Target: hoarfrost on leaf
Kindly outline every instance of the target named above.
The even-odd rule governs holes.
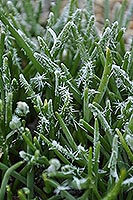
[[[63,186],[59,185],[54,191],[57,195],[62,191],[68,190],[72,189],[70,187],[66,185],[67,186],[63,185],[65,186],[61,185]]]
[[[30,161],[31,157],[31,155],[23,151],[20,151],[19,153],[20,157],[24,159],[26,161]]]
[[[129,134],[131,135],[127,134],[125,138],[127,143],[133,152],[133,135]]]
[[[87,179],[85,178],[78,179],[77,177],[74,177],[74,179],[72,183],[72,184],[76,189],[81,190],[84,184],[86,183]]]
[[[47,80],[49,79],[47,77],[46,79],[46,74],[43,74],[41,75],[37,72],[35,76],[32,78],[30,80],[32,86],[38,89],[38,92],[41,92],[44,88],[46,86],[51,87]]]
[[[133,184],[133,177],[132,177],[130,178],[129,178],[122,182],[124,183],[121,184],[126,185],[130,186],[130,184]]]

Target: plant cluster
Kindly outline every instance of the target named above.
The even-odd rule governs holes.
[[[78,0],[70,0],[61,15],[59,15],[60,0],[57,0],[56,4],[52,4],[47,22],[43,24],[40,23],[40,16],[42,12],[42,1],[23,0],[19,1],[14,0],[10,1],[4,0],[0,2],[0,23],[1,27],[0,34],[0,178],[1,182],[0,191],[0,200],[10,200],[14,199],[27,200],[41,200],[45,199],[52,200],[58,199],[77,200],[99,200],[132,199],[133,179],[133,69],[133,41],[128,52],[125,47],[124,33],[128,25],[133,9],[133,3],[127,8],[127,1],[124,0],[121,6],[116,12],[111,22],[108,18],[109,2],[106,0],[105,7],[105,21],[101,35],[95,26],[94,3],[92,0],[86,0],[86,8],[82,10],[78,8]],[[128,15],[125,13],[128,8]]]

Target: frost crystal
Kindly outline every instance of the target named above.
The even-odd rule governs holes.
[[[44,88],[46,86],[50,87],[50,84],[46,81],[49,79],[46,78],[46,74],[43,74],[41,75],[37,72],[35,76],[33,78],[32,77],[30,81],[32,86],[36,89],[39,91],[37,92],[41,92]]]
[[[83,91],[84,89],[84,88],[88,87],[89,89],[91,86],[93,75],[93,71],[94,67],[91,61],[87,61],[89,62],[85,62],[80,70],[76,81],[78,86],[79,87],[82,83],[83,87]]]
[[[133,184],[133,177],[126,179],[123,183],[123,185],[127,185],[130,186],[128,185]]]
[[[119,136],[115,135],[113,141],[112,147],[112,151],[108,166],[109,169],[110,167],[110,178],[111,180],[111,176],[117,179],[116,180],[118,179],[117,169],[116,164],[117,166],[118,152],[118,137]]]
[[[70,190],[70,187],[68,186],[59,186],[55,189],[55,193],[58,194],[62,191],[66,190]]]
[[[131,135],[127,134],[125,138],[127,143],[133,152],[133,135]]]

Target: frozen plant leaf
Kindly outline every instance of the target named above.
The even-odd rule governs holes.
[[[22,158],[26,161],[30,161],[32,156],[29,154],[23,151],[20,151],[19,154],[21,158]]]
[[[133,135],[129,134],[131,135],[127,134],[125,138],[125,139],[127,143],[133,152]]]
[[[32,39],[29,39],[20,29],[17,31],[18,33],[23,39],[29,48],[33,51],[34,49],[34,51],[38,49],[36,44],[35,43],[30,40]]]
[[[53,150],[56,149],[62,153],[66,158],[71,160],[72,164],[74,161],[75,160],[77,159],[77,152],[71,151],[73,150],[67,147],[63,147],[60,143],[56,143],[58,142],[54,140],[52,142],[52,147],[49,148],[49,150]]]
[[[35,58],[39,61],[46,71],[50,72],[54,72],[55,70],[59,68],[59,67],[56,63],[51,60],[51,58],[46,55],[42,55],[36,52],[34,54]]]
[[[53,35],[54,39],[54,44],[52,48],[50,54],[51,52],[52,57],[53,56],[57,53],[55,52],[58,52],[63,44],[65,44],[65,43],[67,40],[70,33],[69,33],[73,23],[69,21],[64,27],[62,31],[60,33],[56,39]]]
[[[97,103],[93,103],[95,104],[90,104],[88,105],[92,113],[93,113],[94,117],[97,117],[99,120],[101,124],[105,131],[106,132],[108,132],[111,136],[112,134],[112,130],[109,124],[104,116],[102,111],[99,110]]]
[[[54,45],[56,43],[57,39],[56,32],[55,34],[54,30],[51,29],[53,28],[48,28],[48,32],[50,33],[53,38],[54,42]]]
[[[71,189],[70,186],[65,185],[67,186],[63,185],[61,186],[60,184],[54,191],[56,194],[57,195],[62,191],[70,190]]]
[[[117,168],[116,164],[117,166],[118,152],[118,137],[116,134],[113,139],[112,147],[112,151],[108,166],[108,167],[110,170],[110,180],[112,183],[112,177],[115,178],[116,182],[118,179]]]
[[[133,188],[133,177],[131,177],[127,179],[123,182],[123,185],[127,185],[132,187],[130,188]]]
[[[33,88],[37,89],[38,92],[42,92],[45,86],[51,87],[50,86],[50,84],[48,82],[48,78],[46,78],[46,74],[42,74],[41,76],[41,74],[37,72],[35,76],[34,77],[30,79],[30,82]]]
[[[91,86],[92,85],[93,71],[94,67],[91,61],[88,60],[88,62],[84,63],[78,74],[77,80],[76,81],[78,85],[78,87],[81,85],[83,85],[83,90],[87,87],[89,87],[90,91],[92,89]]]
[[[133,81],[131,81],[128,75],[124,70],[119,67],[121,66],[113,65],[112,64],[113,73],[116,79],[116,83],[118,88],[122,88],[122,90],[125,90],[129,92],[129,94],[132,94],[133,90]]]
[[[31,86],[27,81],[23,75],[24,74],[20,74],[19,78],[20,76],[20,81],[22,88],[23,86],[26,92],[30,97],[35,96],[35,92],[33,90]]]
[[[74,176],[72,183],[72,186],[76,189],[80,190],[85,188],[87,185],[87,179],[86,178],[78,179],[78,178]]]

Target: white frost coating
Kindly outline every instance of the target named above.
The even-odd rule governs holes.
[[[57,69],[60,67],[54,62],[46,55],[44,55],[46,54],[42,55],[39,53],[35,52],[34,55],[35,58],[44,66],[46,66],[48,71],[53,72]]]
[[[46,86],[50,87],[50,84],[47,82],[48,78],[46,78],[46,74],[43,74],[41,75],[37,72],[35,76],[33,78],[32,77],[30,81],[32,85],[34,88],[32,89],[37,88],[38,90],[39,91],[40,91]]]
[[[107,27],[104,32],[102,36],[102,38],[106,37],[110,34],[111,30],[109,27]]]
[[[133,184],[133,177],[126,179],[123,183],[123,185],[127,185],[130,186],[128,185]]]
[[[24,32],[22,32],[19,28],[17,31],[18,33],[22,38],[28,47],[32,49],[30,50],[35,49],[35,50],[38,49],[36,45],[31,39],[26,36]],[[25,52],[25,51],[24,50],[24,52]]]
[[[126,134],[126,138],[125,138],[127,143],[133,152],[133,136],[128,134],[127,136]]]
[[[66,190],[70,190],[70,187],[68,186],[61,186],[61,185],[57,187],[54,191],[57,195],[58,194],[62,191]]]
[[[112,69],[114,73],[114,75],[116,78],[117,87],[123,86],[122,87],[127,90],[127,88],[130,93],[132,93],[133,89],[133,81],[131,81],[128,75],[124,70],[120,68],[121,67],[113,64],[112,67]]]
[[[58,96],[59,94],[58,90],[59,86],[59,80],[60,74],[60,70],[56,69],[58,70],[55,70],[54,75],[55,73],[55,96]]]
[[[75,176],[73,182],[75,183],[78,190],[81,190],[82,189],[82,185],[86,182],[86,179],[85,178],[79,179],[76,177]]]
[[[19,153],[20,157],[24,159],[25,161],[29,161],[31,159],[31,155],[30,155],[24,151],[20,151]]]
[[[56,33],[50,28],[48,28],[49,33],[51,34],[54,40],[54,43],[56,43],[57,39]]]
[[[110,179],[111,177],[111,176],[115,178],[116,178],[116,182],[118,180],[117,167],[118,152],[118,135],[115,135],[113,139],[112,150],[111,156],[109,161],[108,168],[110,168]]]
[[[94,117],[98,117],[98,119],[99,119],[101,124],[105,131],[105,132],[108,131],[112,136],[112,130],[109,124],[103,114],[104,113],[100,111],[97,107],[90,103],[88,106],[91,110],[93,113]]]
[[[22,36],[23,34],[23,32],[19,29],[17,30],[18,34]]]
[[[113,23],[114,24],[112,25],[117,27],[118,25],[118,21],[116,21]]]

